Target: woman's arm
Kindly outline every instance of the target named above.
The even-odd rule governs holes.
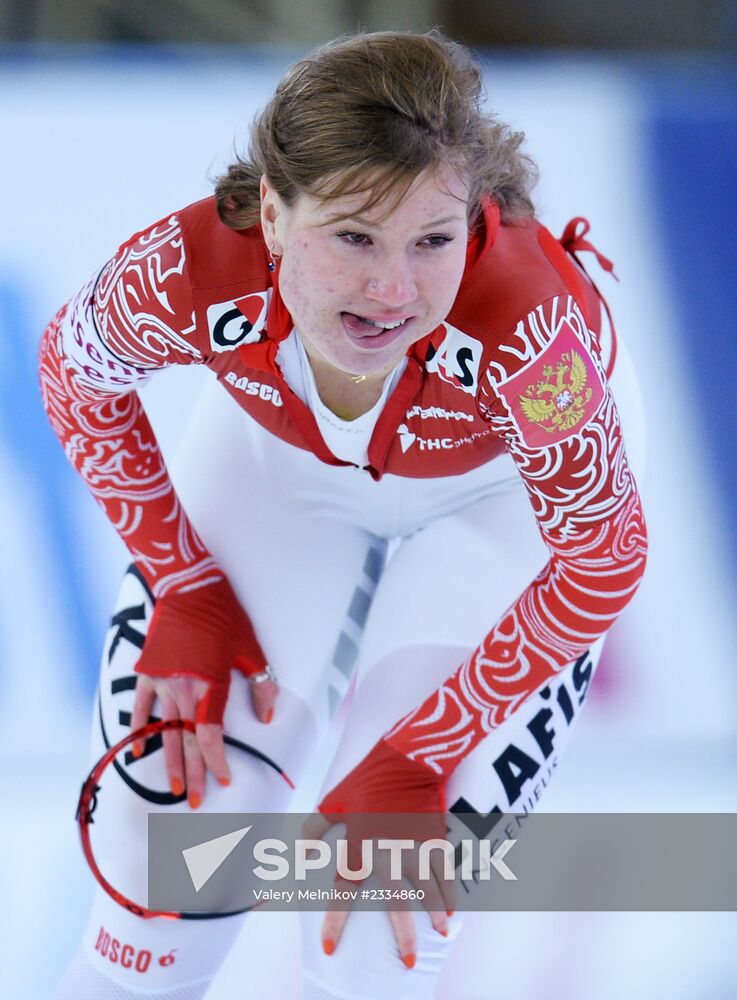
[[[51,423],[68,456],[125,543],[156,598],[153,619],[135,672],[139,675],[131,724],[135,730],[146,722],[158,696],[163,718],[196,718],[200,756],[189,732],[184,737],[186,752],[183,758],[181,735],[174,730],[164,735],[166,762],[173,792],[180,795],[186,782],[191,805],[202,801],[205,765],[223,782],[229,778],[222,740],[222,721],[232,666],[249,675],[265,670],[266,661],[249,619],[221,570],[198,536],[177,497],[153,431],[136,391],[156,369],[203,361],[194,341],[195,324],[183,242],[176,217],[170,217],[131,239],[90,283],[58,315],[43,334],[40,373],[43,402]],[[278,688],[272,680],[252,687],[253,707],[261,721],[270,721]]]
[[[156,225],[123,246],[95,280],[90,281],[48,327],[42,339],[40,376],[43,402],[53,428],[71,461],[122,538],[156,596],[172,591],[183,591],[220,579],[221,574],[191,525],[176,496],[154,434],[136,391],[156,369],[202,361],[193,339],[194,317],[181,236],[175,216]]]
[[[500,619],[470,657],[442,687],[386,734],[390,746],[446,778],[483,737],[509,717],[522,702],[605,633],[632,597],[642,577],[646,560],[646,529],[639,494],[627,460],[618,414],[594,342],[572,297],[564,295],[549,299],[526,317],[504,343],[483,379],[479,405],[507,446],[527,489],[541,534],[550,552],[550,561]],[[484,567],[476,568],[483,586]]]
[[[465,663],[416,709],[401,719],[319,804],[325,815],[378,812],[443,812],[445,780],[471,750],[557,672],[579,656],[608,629],[636,591],[646,566],[646,530],[639,495],[627,461],[618,414],[593,339],[573,298],[565,294],[546,301],[522,320],[505,340],[485,374],[478,405],[503,439],[526,485],[540,532],[550,552],[549,562],[499,620]],[[494,567],[476,567],[482,600],[484,572],[494,573]]]

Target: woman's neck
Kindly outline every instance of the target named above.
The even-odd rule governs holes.
[[[313,372],[319,397],[325,406],[341,419],[349,421],[356,419],[370,410],[380,398],[387,375],[392,369],[378,373],[364,376],[355,376],[341,371],[315,353],[302,341],[303,346]]]

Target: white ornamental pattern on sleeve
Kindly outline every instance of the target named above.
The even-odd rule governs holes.
[[[81,383],[117,394],[140,387],[148,381],[150,369],[137,367],[132,363],[124,361],[110,350],[99,334],[93,312],[93,296],[97,277],[95,274],[71,301],[59,324],[62,352],[66,359],[66,369]]]
[[[221,573],[194,530],[175,493],[154,434],[136,392],[132,392],[157,368],[199,361],[201,355],[190,339],[193,332],[191,294],[186,277],[183,245],[175,218],[159,224],[124,247],[105,269],[95,289],[91,281],[48,327],[42,340],[40,378],[44,404],[51,423],[68,456],[115,527],[158,597],[170,591],[184,592],[222,579]]]
[[[96,322],[101,336],[111,351],[128,362],[143,367],[161,367],[176,363],[200,362],[202,357],[194,342],[195,322],[193,309],[185,316],[179,303],[190,296],[185,270],[185,249],[177,216],[172,216],[156,225],[123,247],[101,272],[94,295]]]

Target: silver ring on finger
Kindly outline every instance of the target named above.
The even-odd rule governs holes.
[[[247,679],[250,684],[258,685],[270,680],[276,683],[276,678],[269,664],[267,664],[264,670],[258,673],[248,675]]]

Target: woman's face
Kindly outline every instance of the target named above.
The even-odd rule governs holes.
[[[448,315],[455,298],[464,268],[468,234],[466,185],[450,169],[436,174],[420,174],[399,204],[383,219],[387,205],[379,205],[367,213],[359,214],[366,195],[347,195],[323,202],[304,193],[288,208],[266,181],[262,180],[262,223],[267,244],[280,255],[279,290],[311,359],[344,373],[369,376],[389,372],[411,345],[431,331]]]

